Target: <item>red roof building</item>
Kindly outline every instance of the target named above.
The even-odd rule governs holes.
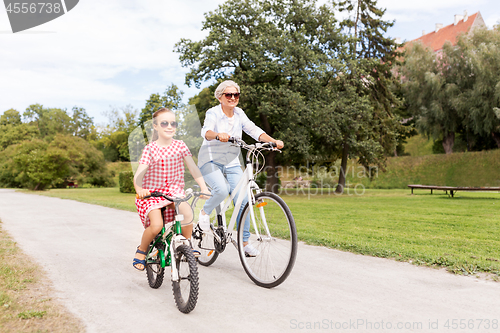
[[[444,27],[443,24],[436,24],[435,31],[425,34],[424,30],[422,37],[409,41],[406,45],[419,41],[423,44],[430,47],[435,52],[439,52],[444,46],[445,42],[449,41],[452,45],[456,45],[459,35],[464,34],[468,34],[478,27],[482,27],[486,28],[486,25],[479,11],[471,16],[468,16],[466,10],[463,15],[455,15],[454,23]]]

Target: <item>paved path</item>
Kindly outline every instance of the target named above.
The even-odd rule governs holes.
[[[500,332],[500,284],[469,277],[455,276],[443,271],[382,259],[300,244],[296,265],[290,277],[279,287],[268,290],[254,285],[242,270],[235,248],[230,245],[212,267],[200,267],[200,294],[197,306],[193,312],[187,315],[180,313],[175,306],[168,278],[160,289],[154,290],[148,287],[145,273],[133,270],[131,262],[143,228],[137,214],[73,201],[21,193],[0,189],[0,218],[3,228],[11,234],[22,249],[44,267],[54,284],[57,295],[73,313],[82,318],[89,332],[283,332],[318,332]],[[472,329],[459,329],[464,322]],[[449,318],[449,330],[444,326]]]

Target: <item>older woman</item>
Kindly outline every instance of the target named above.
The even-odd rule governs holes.
[[[239,158],[240,149],[236,147],[231,147],[226,143],[230,137],[241,138],[243,131],[256,140],[263,142],[274,142],[279,149],[285,146],[283,142],[272,138],[250,120],[241,109],[237,107],[240,95],[240,88],[235,82],[228,80],[220,83],[215,92],[215,96],[221,103],[207,111],[201,134],[204,139],[198,158],[198,165],[206,182],[211,188],[212,196],[204,205],[199,218],[199,225],[201,229],[208,230],[210,225],[209,216],[213,209],[217,206],[234,190],[243,174]],[[250,222],[247,216],[244,227],[243,242],[245,253],[250,256],[257,256],[260,252],[248,243]],[[246,197],[243,202],[237,218],[238,225],[242,211],[247,202]],[[232,202],[236,203],[237,195]]]

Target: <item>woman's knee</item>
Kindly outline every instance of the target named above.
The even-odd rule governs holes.
[[[211,193],[211,198],[212,198],[217,201],[220,202],[226,198],[229,194],[229,190],[228,186],[216,186],[212,188]]]

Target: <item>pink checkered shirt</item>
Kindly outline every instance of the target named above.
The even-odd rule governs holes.
[[[192,155],[184,142],[179,140],[172,140],[172,143],[167,147],[160,146],[154,141],[146,146],[143,151],[139,164],[149,165],[143,178],[142,188],[149,190],[150,192],[157,191],[173,197],[184,196],[184,157]],[[148,215],[151,210],[160,208],[170,204],[171,202],[163,198],[152,197],[145,200],[136,199],[135,201],[138,213],[145,228],[149,227],[150,221]],[[166,209],[164,217],[166,222],[172,221],[175,213],[172,209]]]

